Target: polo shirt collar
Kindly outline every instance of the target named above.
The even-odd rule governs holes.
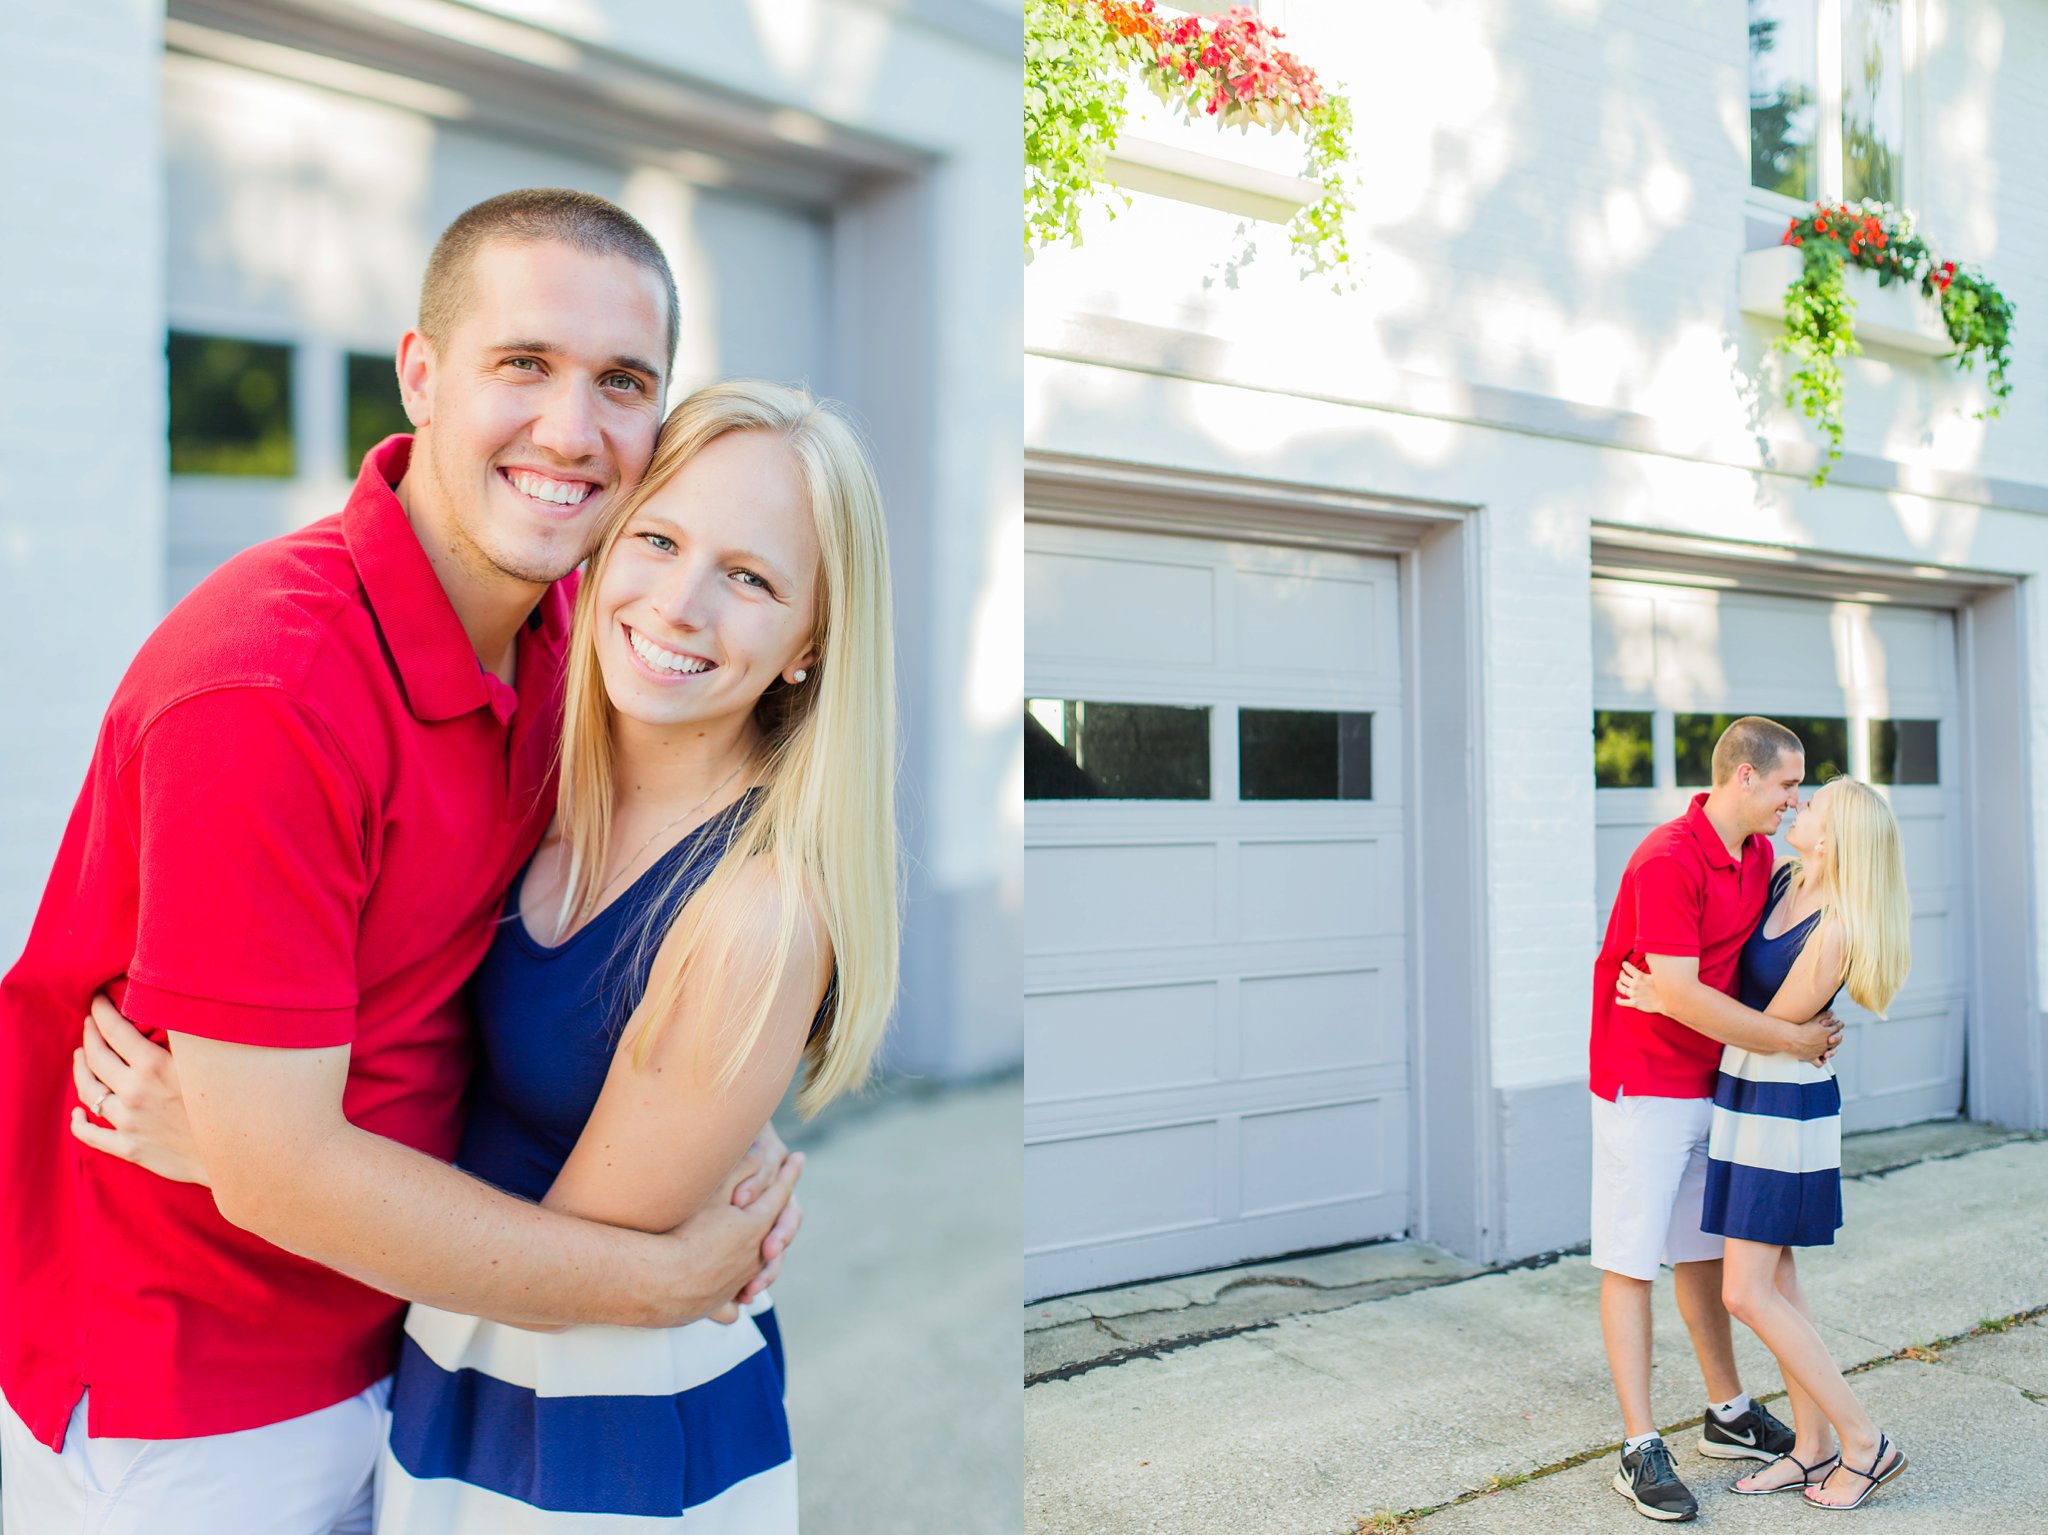
[[[387,439],[366,456],[341,520],[344,539],[361,580],[374,618],[393,659],[411,711],[422,722],[444,721],[490,705],[491,697],[475,650],[393,490],[408,466],[412,437],[402,434]]]
[[[1720,835],[1705,812],[1706,792],[1693,796],[1685,817],[1686,823],[1701,846],[1708,864],[1723,868],[1740,869],[1741,861],[1730,855]]]

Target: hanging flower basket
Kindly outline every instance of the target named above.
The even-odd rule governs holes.
[[[1861,352],[1854,331],[1855,302],[1847,290],[1846,272],[1856,267],[1874,274],[1879,288],[1918,286],[1922,299],[1936,306],[1953,349],[1944,355],[1966,372],[1983,362],[1992,401],[1980,417],[1996,415],[2008,394],[2013,306],[1990,280],[1952,260],[1939,260],[1915,230],[1910,213],[1868,199],[1859,205],[1817,203],[1810,214],[1791,220],[1780,244],[1800,250],[1802,265],[1784,295],[1785,334],[1773,345],[1799,362],[1787,385],[1786,403],[1799,409],[1825,433],[1830,449],[1812,483],[1822,485],[1840,456],[1843,432],[1841,356]]]
[[[1302,207],[1289,224],[1290,241],[1308,272],[1344,271],[1348,261],[1343,220],[1350,203],[1343,167],[1349,162],[1352,115],[1346,98],[1322,85],[1314,71],[1278,45],[1283,35],[1241,4],[1217,16],[1161,17],[1150,0],[1025,0],[1025,255],[1054,243],[1079,244],[1081,212],[1115,190],[1104,166],[1124,123],[1125,89],[1134,75],[1187,121],[1299,134],[1305,146],[1308,177],[1320,185],[1322,196]]]

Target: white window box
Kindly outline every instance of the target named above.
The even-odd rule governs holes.
[[[1146,87],[1133,81],[1126,97],[1128,115],[1118,141],[1107,158],[1109,174],[1124,189],[1165,197],[1250,218],[1285,223],[1324,194],[1319,182],[1297,174],[1304,162],[1303,140],[1294,132],[1228,128],[1209,118],[1188,122],[1157,99]]]
[[[1873,346],[1927,356],[1945,355],[1955,349],[1935,303],[1922,296],[1917,281],[1880,287],[1877,274],[1854,265],[1844,265],[1845,290],[1856,305],[1853,326],[1858,343],[1867,348]],[[1743,312],[1783,322],[1785,291],[1800,273],[1804,253],[1800,248],[1782,245],[1744,253],[1740,262],[1740,304]]]
[[[1324,193],[1320,181],[1278,173],[1220,156],[1126,134],[1106,159],[1111,179],[1127,190],[1149,193],[1256,219],[1282,223],[1290,221],[1300,209],[1319,200]]]

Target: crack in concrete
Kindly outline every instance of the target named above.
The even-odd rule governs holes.
[[[1280,1319],[1268,1319],[1117,1350],[1095,1359],[1079,1361],[1025,1377],[1026,1388],[1045,1383],[1072,1379],[1099,1369],[1114,1368],[1138,1359],[1157,1359],[1165,1355],[1213,1341],[1277,1327]]]

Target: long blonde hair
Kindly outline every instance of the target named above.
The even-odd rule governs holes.
[[[1832,844],[1830,893],[1822,908],[1815,938],[1832,923],[1839,928],[1846,962],[1845,984],[1853,1001],[1882,1018],[1910,971],[1910,907],[1899,828],[1890,804],[1867,783],[1845,775],[1831,778],[1824,786],[1830,793],[1824,834]]]
[[[613,712],[598,663],[598,593],[608,561],[636,511],[711,442],[735,430],[773,433],[789,447],[806,490],[820,552],[820,587],[807,680],[794,687],[778,677],[755,706],[760,729],[758,803],[730,837],[702,886],[676,911],[685,864],[651,911],[672,913],[679,960],[667,982],[641,1000],[642,1025],[622,1044],[644,1068],[660,1030],[675,1013],[686,977],[708,978],[708,1003],[726,1022],[718,1086],[729,1086],[759,1039],[807,912],[814,902],[837,967],[806,1049],[798,1108],[807,1115],[865,1081],[894,1001],[898,973],[900,884],[894,804],[895,728],[893,629],[884,515],[873,470],[850,425],[830,406],[797,389],[756,381],[732,381],[700,389],[678,404],[663,424],[648,472],[603,525],[577,596],[567,672],[558,818],[567,857],[564,917],[590,912],[601,897],[615,810]],[[727,995],[740,923],[718,919],[741,875],[757,858],[767,858],[778,896],[777,936],[768,975],[745,997]],[[641,957],[648,960],[670,935],[658,929],[643,935]]]

